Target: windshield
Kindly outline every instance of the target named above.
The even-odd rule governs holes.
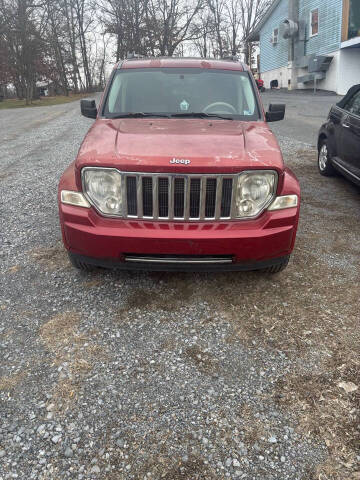
[[[120,69],[115,73],[109,90],[103,112],[105,116],[110,118],[136,113],[173,115],[190,116],[194,113],[223,118],[246,120],[259,120],[259,112],[253,86],[248,73],[236,71],[195,68],[148,68],[136,69]]]

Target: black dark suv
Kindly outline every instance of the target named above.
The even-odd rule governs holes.
[[[338,171],[356,184],[360,185],[360,84],[351,88],[346,96],[335,106],[331,108],[327,122],[321,128],[319,133],[318,148],[319,153],[318,158],[318,164],[321,175],[330,176]]]

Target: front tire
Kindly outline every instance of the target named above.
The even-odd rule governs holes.
[[[320,174],[324,176],[334,176],[336,172],[334,168],[331,163],[331,157],[327,139],[323,139],[321,143],[318,154],[318,166]]]
[[[69,251],[68,254],[71,264],[76,268],[81,271],[86,272],[91,272],[97,269],[93,266],[80,260],[77,256],[72,255]]]
[[[281,263],[267,267],[261,270],[262,273],[267,273],[274,274],[279,273],[285,269],[288,265],[290,258],[290,256],[289,256],[285,258]]]

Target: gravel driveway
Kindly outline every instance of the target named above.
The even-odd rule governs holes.
[[[312,139],[305,138],[315,119],[301,118],[302,129],[293,128],[300,110],[305,107],[328,110],[332,98],[301,97],[291,96],[288,121],[274,125],[287,162],[301,180],[303,195],[302,214],[296,249],[289,267],[283,273],[273,276],[256,273],[203,274],[101,272],[85,275],[73,270],[61,245],[55,194],[59,177],[74,156],[91,121],[79,116],[79,103],[37,108],[0,111],[0,361],[0,480],[143,479],[350,480],[360,479],[359,422],[360,376],[359,353],[360,191],[341,177],[326,179],[317,173]],[[270,102],[272,94],[265,94],[265,103]]]

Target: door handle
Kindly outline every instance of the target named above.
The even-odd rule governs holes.
[[[350,128],[350,125],[347,123],[349,119],[349,116],[348,115],[344,115],[342,119],[341,125],[345,128]]]

